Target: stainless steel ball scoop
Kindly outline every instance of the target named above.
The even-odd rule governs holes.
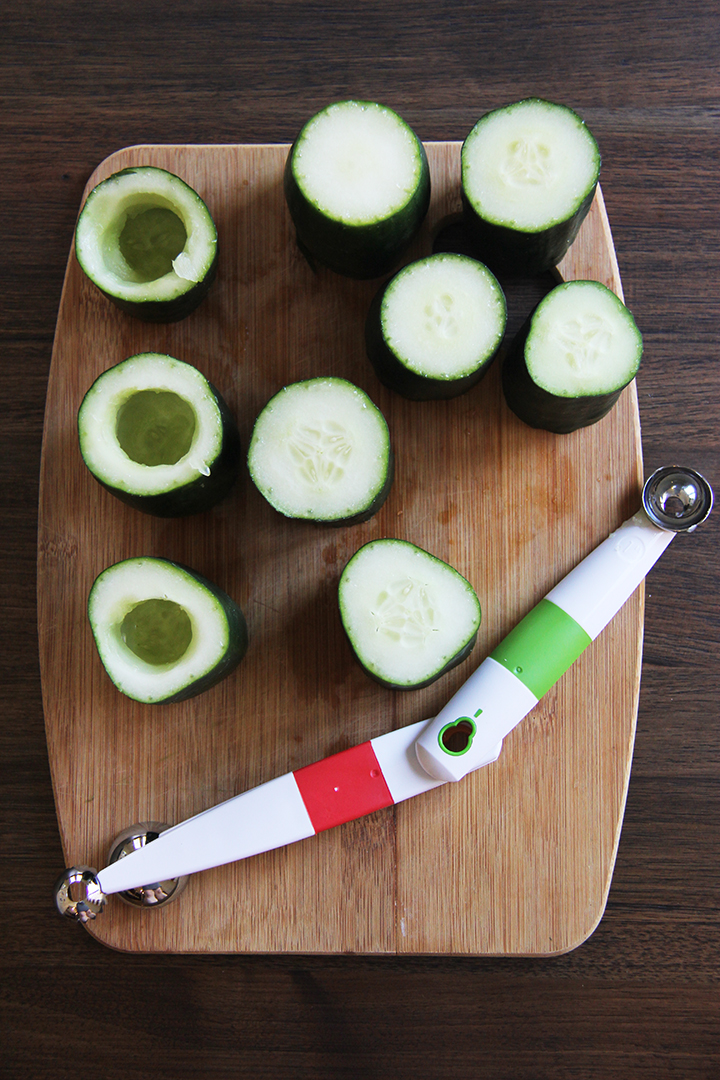
[[[84,924],[103,910],[108,895],[115,893],[136,906],[159,906],[179,896],[187,875],[280,847],[420,794],[446,782],[456,781],[499,758],[504,737],[524,718],[627,601],[677,533],[691,532],[708,517],[713,505],[713,489],[696,470],[671,465],[657,470],[644,485],[641,508],[563,578],[493,650],[434,719],[411,724],[276,778],[171,827],[155,822],[133,826],[118,837],[111,847],[108,866],[98,872],[85,866],[66,869],[55,885],[55,901],[61,914]]]

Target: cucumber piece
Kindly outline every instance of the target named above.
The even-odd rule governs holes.
[[[88,617],[101,662],[113,683],[126,696],[146,704],[179,702],[205,691],[227,676],[242,660],[248,645],[247,626],[241,609],[224,591],[196,572],[167,559],[152,557],[138,557],[118,562],[100,573],[92,586],[88,601]]]
[[[217,271],[217,232],[212,217],[200,196],[180,178],[165,170],[150,166],[125,168],[98,184],[89,194],[79,216],[75,236],[75,250],[80,267],[99,290],[125,312],[147,322],[173,322],[184,318],[196,308],[208,292]]]
[[[341,275],[362,279],[374,278],[390,272],[419,229],[430,203],[430,174],[424,147],[412,129],[391,109],[373,102],[349,100],[331,104],[307,121],[290,149],[284,173],[284,193],[300,246],[312,264],[314,259]]]
[[[389,493],[393,477],[393,458],[387,424],[382,414],[364,391],[341,377],[313,378],[286,386],[269,401],[256,419],[249,446],[248,465],[253,482],[271,506],[285,516],[336,525],[355,524],[369,519],[380,507]]]
[[[597,281],[572,281],[557,286],[537,306],[515,338],[503,365],[502,382],[506,402],[512,411],[528,425],[557,433],[568,433],[597,422],[611,410],[622,390],[636,376],[642,357],[642,337],[631,313],[613,292]]]
[[[82,458],[93,476],[117,498],[141,511],[160,517],[180,517],[208,510],[228,494],[237,475],[241,458],[240,440],[236,424],[222,396],[194,366],[164,354],[146,353],[130,357],[101,374],[86,393],[78,412],[78,433]]]
[[[496,354],[504,335],[507,319],[505,296],[496,278],[483,264],[465,256],[447,253],[430,256],[407,265],[379,290],[371,305],[366,322],[366,350],[375,372],[384,384],[407,398],[415,400],[449,399],[467,391],[481,379]]]
[[[517,274],[539,274],[557,264],[566,254],[592,204],[599,176],[601,160],[597,143],[581,118],[570,108],[539,99],[529,98],[487,113],[479,120],[465,139],[461,153],[461,183],[464,214],[477,246],[478,257],[495,269]]]
[[[481,607],[474,589],[453,567],[411,543],[396,539],[382,539],[368,542],[349,560],[341,575],[338,592],[341,620],[353,651],[366,673],[379,683],[394,689],[417,689],[430,684],[467,657],[475,644],[481,620]]]

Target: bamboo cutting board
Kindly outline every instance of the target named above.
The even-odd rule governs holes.
[[[185,321],[169,326],[144,325],[121,313],[84,278],[71,251],[61,302],[48,388],[41,475],[38,567],[39,643],[48,746],[65,863],[105,866],[111,841],[125,827],[147,819],[176,823],[250,787],[399,726],[432,717],[499,640],[570,568],[638,507],[642,473],[637,397],[633,383],[610,415],[591,428],[564,437],[531,430],[509,413],[502,397],[497,363],[476,389],[452,402],[412,403],[379,384],[364,355],[363,324],[377,282],[353,282],[308,266],[296,246],[283,198],[281,177],[288,146],[140,146],[117,152],[95,171],[87,190],[114,171],[132,164],[155,164],[179,174],[203,196],[219,228],[219,276],[204,304]],[[463,780],[284,849],[193,876],[180,900],[159,910],[138,911],[113,898],[89,932],[108,945],[123,950],[198,952],[553,954],[573,949],[591,933],[603,913],[617,847],[632,755],[641,659],[643,588],[506,742],[500,760]],[[127,508],[99,487],[83,466],[76,439],[76,413],[87,387],[107,367],[143,350],[165,352],[194,364],[218,387],[235,413],[246,448],[257,412],[284,383],[319,375],[342,375],[365,389],[387,417],[396,454],[396,479],[389,499],[375,518],[357,527],[335,529],[284,520],[264,502],[243,471],[231,496],[206,515],[179,521],[156,520]],[[118,694],[100,664],[84,611],[95,575],[113,562],[136,554],[165,556],[186,563],[226,589],[246,612],[252,644],[240,668],[223,683],[188,703],[145,707]],[[457,567],[474,585],[483,606],[483,623],[473,656],[428,689],[406,693],[386,690],[367,679],[353,658],[337,613],[336,588],[343,565],[361,544],[384,535],[410,540]],[[601,192],[560,271],[567,278],[596,278],[623,295]],[[434,194],[426,225],[406,260],[429,253],[437,225],[459,209],[459,143],[428,144]],[[517,282],[507,284],[511,327],[518,327],[530,300]]]

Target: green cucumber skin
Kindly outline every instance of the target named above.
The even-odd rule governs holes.
[[[383,679],[364,665],[353,649],[353,654],[365,674],[378,684],[388,689],[400,691],[414,691],[430,686],[455,667],[468,658],[474,648],[477,641],[478,632],[473,636],[458,653],[454,656],[440,669],[421,682],[412,684],[397,684]]]
[[[407,399],[416,401],[449,400],[467,392],[482,379],[500,350],[500,345],[472,374],[456,379],[438,379],[419,375],[403,365],[387,344],[382,333],[381,312],[383,297],[391,281],[387,281],[376,293],[371,303],[365,325],[365,340],[367,356],[379,380],[387,387]]]
[[[564,257],[575,239],[595,197],[597,183],[591,190],[571,217],[540,232],[526,232],[488,222],[479,216],[463,191],[462,198],[464,220],[474,246],[477,258],[494,270],[509,274],[536,276],[556,266]]]
[[[537,385],[530,376],[525,361],[525,348],[534,312],[528,318],[514,339],[504,361],[502,369],[502,387],[506,402],[511,411],[528,426],[558,434],[568,434],[598,422],[610,412],[625,387],[621,387],[606,394],[575,397],[563,397],[552,394]]]
[[[353,226],[327,218],[302,193],[294,177],[292,163],[296,140],[288,155],[283,176],[284,192],[291,218],[295,227],[299,247],[311,263],[316,260],[331,270],[346,277],[364,280],[380,277],[392,271],[417,233],[429,207],[431,188],[429,165],[423,144],[417,141],[421,158],[421,176],[419,184],[408,203],[398,212],[385,220],[364,226]]]
[[[113,486],[95,477],[98,483],[122,502],[134,509],[156,517],[176,518],[194,515],[209,510],[229,494],[238,475],[242,453],[241,440],[235,420],[222,396],[212,384],[207,383],[214,395],[221,415],[223,434],[220,453],[210,467],[210,475],[198,477],[190,483],[170,491],[151,495],[135,494]]]
[[[192,284],[188,291],[169,301],[129,301],[114,296],[95,286],[98,290],[123,312],[144,322],[162,324],[181,321],[195,311],[207,295],[217,275],[218,261],[218,253],[216,248],[215,256],[206,276],[200,281]]]
[[[249,633],[244,614],[239,606],[225,591],[196,571],[183,564],[167,559],[149,557],[148,561],[154,561],[175,567],[183,571],[212,593],[221,605],[227,621],[229,640],[225,653],[215,666],[204,675],[172,695],[156,701],[139,703],[153,706],[178,703],[199,695],[217,684],[229,675],[240,663],[246,654],[249,643]],[[132,696],[121,690],[127,697]]]
[[[119,309],[141,321],[158,324],[181,321],[193,312],[202,302],[216,278],[218,266],[217,231],[215,227],[216,245],[213,261],[205,277],[200,281],[192,284],[187,291],[171,300],[161,301],[131,301],[117,297],[101,288],[88,276],[96,289]],[[129,166],[108,177],[112,179],[141,171],[143,166]],[[185,181],[164,169],[157,169],[173,177],[191,190],[196,197],[201,198]],[[82,261],[78,258],[78,262],[84,272]],[[92,190],[87,199],[92,196]]]

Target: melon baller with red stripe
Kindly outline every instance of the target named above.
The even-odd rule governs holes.
[[[709,516],[714,494],[706,480],[693,469],[671,466],[658,469],[644,485],[641,508],[564,577],[493,650],[433,720],[421,720],[276,778],[236,796],[172,827],[146,822],[124,831],[112,846],[108,866],[98,872],[87,866],[66,869],[55,884],[55,900],[60,914],[85,924],[103,910],[108,895],[117,894],[136,906],[157,906],[178,897],[189,874],[246,858],[308,838],[324,830],[414,797],[497,760],[506,734],[522,720],[628,600],[677,532],[691,532]]]

